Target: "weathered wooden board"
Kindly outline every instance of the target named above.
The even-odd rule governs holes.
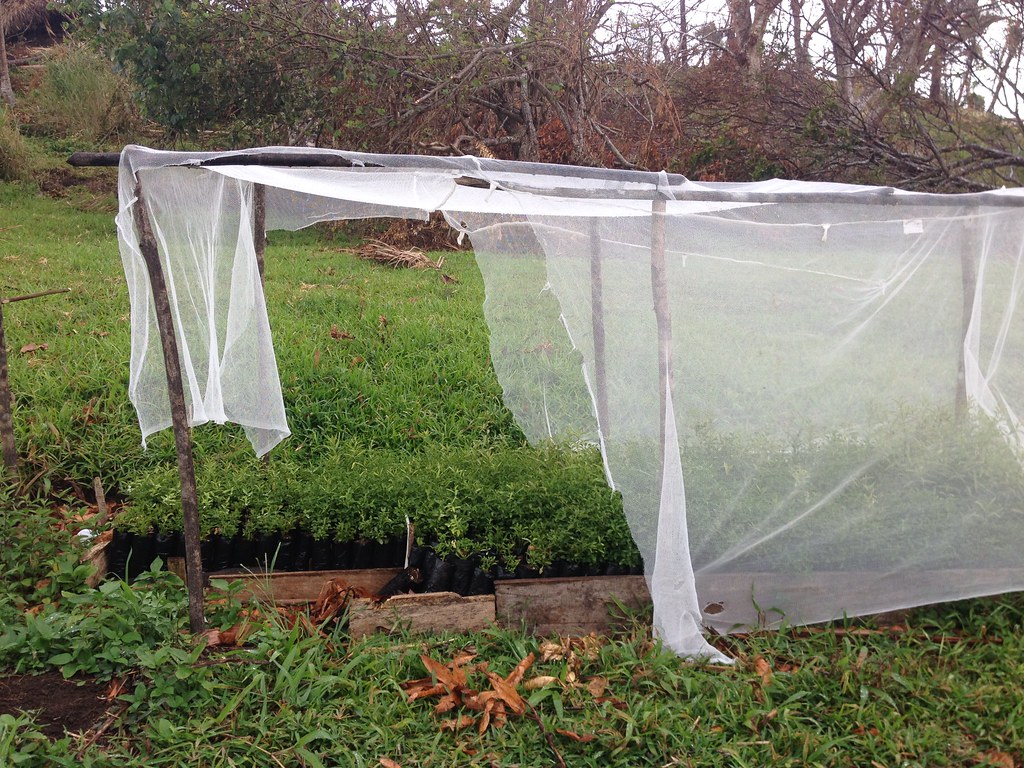
[[[606,632],[622,626],[622,617],[616,603],[632,611],[643,610],[651,601],[643,576],[598,576],[588,577],[534,579],[499,581],[495,583],[496,613],[499,624],[509,628],[524,626],[530,631],[542,635],[552,634],[571,635]]]
[[[316,601],[325,583],[336,579],[355,590],[364,590],[369,594],[375,594],[403,569],[397,568],[376,568],[374,569],[325,571],[273,572],[267,573],[244,571],[235,569],[210,573],[209,578],[244,582],[245,586],[240,595],[243,600],[253,596],[281,605],[295,604]]]
[[[349,605],[349,630],[354,639],[379,631],[389,631],[396,627],[406,627],[415,632],[433,632],[446,631],[465,632],[483,629],[495,623],[495,599],[493,595],[486,595],[463,597],[451,592],[397,595],[380,604],[368,599],[356,599]]]
[[[95,571],[86,580],[87,585],[95,589],[105,577],[108,571],[109,557],[108,549],[113,536],[112,531],[103,531],[95,540],[90,547],[82,556],[81,562],[95,566]]]

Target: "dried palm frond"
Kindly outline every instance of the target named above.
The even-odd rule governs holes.
[[[395,268],[425,268],[440,269],[445,261],[443,257],[435,261],[417,248],[401,249],[377,239],[370,239],[358,247],[345,250],[363,258]]]
[[[41,20],[45,18],[50,0],[3,0],[0,4],[0,27],[6,29],[8,35],[14,34],[32,22]]]

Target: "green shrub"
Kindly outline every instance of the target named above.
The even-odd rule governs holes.
[[[417,541],[434,547],[440,556],[468,557],[478,555],[513,568],[523,562],[539,570],[558,560],[588,565],[640,563],[626,524],[619,496],[607,488],[596,451],[513,449],[435,448],[419,453],[337,446],[322,456],[305,458],[302,464],[278,458],[266,465],[211,456],[201,462],[197,473],[202,535],[242,533],[246,537],[303,530],[316,538],[349,541],[361,538],[382,542],[404,534],[406,516],[415,524]],[[168,469],[143,471],[128,486],[130,504],[116,520],[119,529],[137,533],[178,530],[182,527],[177,472]]]
[[[74,137],[89,143],[126,134],[134,123],[135,117],[127,82],[111,68],[111,64],[90,48],[80,43],[69,42],[55,48],[46,63],[42,83],[26,102],[26,109],[36,130],[47,136]]]

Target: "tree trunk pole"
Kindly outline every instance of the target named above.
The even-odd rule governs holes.
[[[601,238],[597,221],[591,221],[590,237],[591,253],[591,300],[593,343],[594,347],[595,391],[598,426],[604,441],[608,440],[610,433],[606,371],[606,343],[604,321],[603,296],[602,253]]]
[[[141,253],[149,275],[163,353],[177,457],[183,515],[190,631],[196,635],[205,629],[203,606],[203,579],[197,494],[192,444],[184,396],[178,347],[164,273],[143,195],[141,180],[137,183],[134,216]]]
[[[963,293],[961,338],[957,375],[955,399],[955,415],[958,421],[962,421],[968,413],[967,367],[966,360],[969,328],[973,316],[977,281],[977,270],[979,241],[977,219],[967,218],[963,225],[963,233],[961,241],[961,273]]]
[[[660,447],[664,457],[666,435],[665,422],[668,409],[668,400],[673,389],[672,374],[672,340],[671,317],[669,306],[665,254],[666,242],[665,223],[666,201],[661,197],[652,202],[651,260],[652,289],[658,341],[659,389],[660,404]],[[660,489],[664,476],[664,458],[661,459],[658,475],[658,486]]]
[[[9,383],[9,378],[5,336],[3,325],[3,303],[0,301],[0,441],[5,469],[12,480],[16,480],[18,476],[18,458],[14,436]]]
[[[254,245],[257,265],[261,283],[265,285],[265,263],[264,259],[266,244],[266,186],[262,184],[253,184],[253,191],[254,222],[253,229]]]

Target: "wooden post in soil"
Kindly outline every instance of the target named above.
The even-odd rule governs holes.
[[[979,254],[978,220],[974,217],[968,216],[963,223],[960,258],[963,295],[961,333],[955,397],[955,415],[958,422],[963,422],[968,412],[966,357],[967,337],[973,314],[977,281],[977,266]]]
[[[56,294],[70,292],[68,288],[48,290],[21,296],[0,298],[0,442],[5,470],[12,480],[16,480],[18,476],[18,459],[13,426],[13,419],[10,390],[8,362],[6,351],[6,342],[3,321],[3,306],[12,303]]]
[[[603,299],[602,244],[598,222],[593,220],[590,227],[591,295],[592,324],[595,374],[595,390],[598,425],[602,440],[607,441],[610,433],[610,425],[608,419],[608,399],[606,377],[606,352]]]
[[[254,249],[261,286],[265,288],[265,251],[267,239],[266,234],[266,185],[253,183],[253,233]],[[270,462],[270,453],[266,453],[261,460],[264,467],[268,466]]]
[[[664,458],[666,435],[665,423],[669,404],[668,399],[673,391],[672,372],[672,341],[671,318],[669,306],[665,255],[666,245],[665,221],[666,205],[665,198],[656,198],[652,204],[651,263],[653,302],[657,330],[660,408],[659,413],[661,458],[659,462],[658,481],[657,487],[661,489],[664,479],[665,465]]]
[[[265,264],[264,259],[266,243],[266,185],[253,183],[253,232],[255,252],[258,270],[262,284],[265,284]]]
[[[180,482],[184,529],[185,551],[190,630],[196,635],[205,629],[203,606],[203,580],[197,495],[192,444],[185,403],[178,347],[164,273],[145,202],[141,181],[136,185],[136,200],[133,213],[140,249],[150,280],[165,366]]]

